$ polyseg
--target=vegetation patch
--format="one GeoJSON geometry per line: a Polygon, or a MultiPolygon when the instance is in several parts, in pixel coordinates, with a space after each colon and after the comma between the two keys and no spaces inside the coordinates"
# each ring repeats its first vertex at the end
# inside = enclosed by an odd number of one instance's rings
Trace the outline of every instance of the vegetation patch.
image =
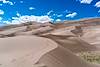
{"type": "Polygon", "coordinates": [[[76,54],[86,61],[90,63],[99,63],[100,65],[100,52],[83,52],[76,54]]]}

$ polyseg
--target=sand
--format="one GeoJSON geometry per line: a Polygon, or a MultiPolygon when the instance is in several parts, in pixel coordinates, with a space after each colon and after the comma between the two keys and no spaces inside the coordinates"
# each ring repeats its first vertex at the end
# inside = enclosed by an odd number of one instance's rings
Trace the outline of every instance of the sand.
{"type": "Polygon", "coordinates": [[[50,34],[42,36],[50,39],[51,39],[63,47],[70,50],[71,51],[75,53],[87,51],[92,51],[96,49],[96,47],[92,45],[91,45],[87,42],[78,37],[77,37],[73,35],[57,35],[53,34],[50,34]]]}
{"type": "MultiPolygon", "coordinates": [[[[45,66],[46,65],[48,67],[92,67],[91,65],[85,62],[80,58],[73,54],[71,51],[67,50],[60,46],[56,43],[53,41],[49,39],[40,37],[32,36],[18,36],[14,37],[4,38],[2,39],[1,37],[0,42],[0,67],[33,67],[40,64],[41,66],[41,64],[45,66]]],[[[97,66],[92,66],[95,67],[97,66]]]]}
{"type": "Polygon", "coordinates": [[[20,36],[16,37],[8,38],[0,39],[0,62],[1,66],[0,67],[32,67],[32,65],[36,63],[42,55],[43,55],[48,52],[52,50],[56,47],[57,47],[57,44],[49,39],[43,38],[32,36],[20,36]]]}
{"type": "Polygon", "coordinates": [[[50,22],[46,23],[37,23],[35,22],[22,24],[20,25],[12,25],[4,27],[0,29],[0,67],[100,67],[100,65],[98,64],[92,64],[88,63],[82,59],[78,56],[76,56],[76,53],[91,51],[100,51],[100,48],[98,48],[96,47],[100,46],[100,34],[99,30],[100,26],[99,25],[100,19],[98,18],[96,19],[86,19],[78,21],[66,21],[63,23],[51,24],[50,22]],[[82,36],[77,36],[80,34],[74,34],[76,33],[80,33],[80,32],[77,28],[75,32],[75,33],[74,33],[70,31],[75,30],[75,26],[81,26],[82,28],[81,33],[82,31],[82,36]],[[91,25],[93,25],[92,27],[91,29],[91,25]],[[98,46],[97,45],[98,43],[98,46]]]}
{"type": "Polygon", "coordinates": [[[23,27],[18,27],[5,30],[0,32],[1,37],[11,36],[15,36],[13,35],[18,32],[26,31],[26,26],[21,26],[23,27]]]}

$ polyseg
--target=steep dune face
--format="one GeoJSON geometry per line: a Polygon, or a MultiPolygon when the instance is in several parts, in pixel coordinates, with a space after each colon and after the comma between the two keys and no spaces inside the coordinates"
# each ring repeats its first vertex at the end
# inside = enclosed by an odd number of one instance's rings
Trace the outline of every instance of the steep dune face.
{"type": "Polygon", "coordinates": [[[46,67],[44,66],[49,67],[95,67],[97,66],[92,66],[89,64],[85,62],[78,57],[68,50],[67,50],[60,46],[56,43],[53,41],[49,39],[40,37],[32,36],[18,36],[16,37],[6,38],[0,39],[0,67],[46,67]],[[41,65],[42,64],[44,65],[41,65]]]}
{"type": "Polygon", "coordinates": [[[100,67],[98,66],[93,66],[89,64],[88,64],[75,55],[71,52],[60,46],[57,47],[57,48],[47,53],[42,57],[41,58],[38,63],[39,64],[43,64],[47,67],[100,67]]]}
{"type": "Polygon", "coordinates": [[[48,38],[49,38],[53,40],[59,44],[60,45],[67,49],[71,50],[73,52],[78,52],[87,51],[91,51],[96,49],[95,46],[93,46],[79,38],[75,36],[71,35],[57,35],[50,34],[42,36],[48,38]]]}

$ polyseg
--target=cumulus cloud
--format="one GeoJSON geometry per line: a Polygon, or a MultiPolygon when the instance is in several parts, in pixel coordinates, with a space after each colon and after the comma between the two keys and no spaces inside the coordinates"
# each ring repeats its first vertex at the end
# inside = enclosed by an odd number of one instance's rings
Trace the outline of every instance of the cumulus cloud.
{"type": "Polygon", "coordinates": [[[71,18],[72,18],[76,16],[77,14],[78,13],[75,12],[71,13],[65,16],[71,18]]]}
{"type": "Polygon", "coordinates": [[[0,15],[3,15],[4,13],[4,11],[2,10],[0,10],[0,15]]]}
{"type": "Polygon", "coordinates": [[[0,2],[3,2],[5,4],[14,5],[14,3],[8,0],[0,0],[0,2]]]}
{"type": "Polygon", "coordinates": [[[36,9],[33,7],[29,7],[29,11],[30,10],[36,9]]]}
{"type": "Polygon", "coordinates": [[[80,3],[88,4],[92,4],[90,3],[94,0],[77,0],[81,2],[80,3]]]}
{"type": "Polygon", "coordinates": [[[53,21],[53,19],[46,15],[44,16],[38,16],[30,15],[32,16],[26,15],[18,17],[12,17],[12,21],[11,22],[5,21],[6,24],[18,24],[27,22],[34,21],[42,23],[53,21]]]}
{"type": "Polygon", "coordinates": [[[96,7],[100,7],[100,1],[98,1],[95,5],[96,7]]]}

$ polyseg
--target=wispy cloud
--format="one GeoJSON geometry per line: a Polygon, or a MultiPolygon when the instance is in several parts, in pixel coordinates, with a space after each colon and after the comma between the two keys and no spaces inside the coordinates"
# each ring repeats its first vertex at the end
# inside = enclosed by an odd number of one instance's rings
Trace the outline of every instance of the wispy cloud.
{"type": "Polygon", "coordinates": [[[4,11],[2,10],[0,10],[0,15],[3,15],[4,13],[4,11]]]}
{"type": "Polygon", "coordinates": [[[34,10],[36,8],[32,7],[29,7],[29,10],[34,10]]]}
{"type": "Polygon", "coordinates": [[[74,13],[67,14],[66,17],[72,18],[76,16],[78,14],[76,12],[72,12],[74,13]]]}
{"type": "Polygon", "coordinates": [[[4,18],[0,17],[0,21],[4,18]]]}
{"type": "Polygon", "coordinates": [[[94,0],[78,0],[76,1],[80,1],[80,3],[88,4],[92,4],[90,3],[94,0]]]}
{"type": "Polygon", "coordinates": [[[20,3],[24,3],[24,1],[20,1],[20,3]]]}
{"type": "Polygon", "coordinates": [[[18,12],[17,11],[16,16],[20,17],[22,15],[18,12]]]}
{"type": "Polygon", "coordinates": [[[100,10],[97,12],[100,13],[100,10]]]}
{"type": "Polygon", "coordinates": [[[95,5],[96,7],[100,7],[100,1],[98,1],[95,5]]]}
{"type": "Polygon", "coordinates": [[[56,23],[57,22],[61,21],[61,19],[56,19],[56,23]]]}
{"type": "Polygon", "coordinates": [[[62,17],[63,15],[64,14],[61,14],[57,15],[57,17],[62,17]]]}
{"type": "Polygon", "coordinates": [[[65,10],[64,13],[71,13],[71,11],[67,10],[65,10]]]}
{"type": "Polygon", "coordinates": [[[3,4],[0,4],[1,7],[3,4]]]}
{"type": "Polygon", "coordinates": [[[49,15],[53,12],[55,11],[51,10],[48,12],[47,11],[47,15],[49,15]]]}
{"type": "Polygon", "coordinates": [[[8,0],[0,0],[0,2],[3,2],[5,4],[14,5],[14,3],[8,0]]]}

